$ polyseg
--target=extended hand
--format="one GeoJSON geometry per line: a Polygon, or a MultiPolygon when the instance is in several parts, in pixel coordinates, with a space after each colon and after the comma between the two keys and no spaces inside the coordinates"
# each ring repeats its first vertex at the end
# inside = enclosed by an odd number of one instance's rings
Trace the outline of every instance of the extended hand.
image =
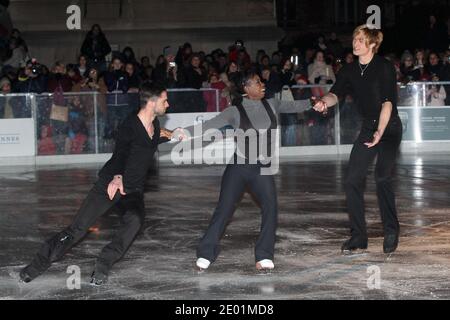
{"type": "Polygon", "coordinates": [[[108,195],[111,201],[113,199],[117,191],[118,190],[119,190],[121,195],[126,195],[125,191],[124,193],[123,185],[122,176],[118,175],[119,176],[115,176],[113,179],[109,184],[107,190],[108,195]]]}
{"type": "Polygon", "coordinates": [[[165,128],[161,128],[160,131],[160,137],[162,138],[166,138],[170,140],[171,140],[173,135],[173,131],[171,131],[165,128]]]}
{"type": "Polygon", "coordinates": [[[381,135],[378,130],[373,134],[373,138],[372,142],[366,142],[365,145],[369,148],[371,148],[378,144],[381,138],[381,135]]]}

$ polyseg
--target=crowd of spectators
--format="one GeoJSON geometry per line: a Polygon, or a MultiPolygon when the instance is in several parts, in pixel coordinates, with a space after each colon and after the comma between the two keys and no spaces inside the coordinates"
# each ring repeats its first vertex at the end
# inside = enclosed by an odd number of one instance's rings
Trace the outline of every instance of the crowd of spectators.
{"type": "MultiPolygon", "coordinates": [[[[238,40],[225,50],[218,48],[209,53],[197,51],[187,42],[177,48],[165,47],[160,55],[153,63],[148,56],[136,57],[132,47],[126,47],[120,52],[112,52],[106,36],[98,25],[93,25],[83,41],[77,61],[66,63],[59,61],[48,67],[33,59],[19,30],[14,30],[9,42],[10,52],[2,67],[0,78],[0,118],[16,118],[32,116],[29,98],[7,97],[7,93],[52,93],[38,98],[38,126],[40,130],[39,154],[78,153],[93,151],[94,113],[97,113],[98,133],[105,141],[113,139],[119,122],[129,113],[137,109],[139,102],[139,88],[143,82],[159,83],[173,90],[169,92],[170,112],[193,112],[220,111],[233,104],[234,100],[240,97],[240,82],[243,73],[250,69],[258,71],[266,87],[266,97],[271,98],[275,96],[285,99],[306,99],[310,97],[323,95],[335,81],[340,69],[355,59],[350,48],[346,48],[333,32],[329,37],[319,36],[315,44],[303,51],[294,47],[290,52],[258,50],[254,57],[247,51],[243,40],[238,40]],[[60,118],[54,116],[58,107],[67,107],[68,111],[60,118]],[[99,107],[94,111],[94,96],[85,93],[97,92],[95,104],[99,107]],[[317,86],[308,88],[300,87],[308,84],[317,86]],[[287,86],[293,89],[288,91],[282,89],[287,86]],[[73,95],[67,93],[82,93],[73,95]]],[[[444,50],[436,51],[425,48],[406,50],[400,55],[388,52],[383,55],[395,65],[400,89],[410,82],[433,82],[426,87],[426,104],[432,106],[450,105],[450,86],[434,82],[450,81],[450,50],[448,46],[441,46],[444,50]]],[[[320,144],[333,143],[333,125],[323,116],[312,112],[301,115],[283,115],[283,126],[283,145],[320,144]]],[[[352,98],[349,94],[341,103],[341,118],[346,127],[355,121],[352,98]]],[[[436,48],[435,42],[442,38],[433,35],[433,18],[430,17],[430,32],[426,38],[431,48],[436,48]]],[[[411,94],[399,94],[399,104],[407,104],[411,94]]],[[[344,140],[353,138],[343,133],[344,140]]]]}

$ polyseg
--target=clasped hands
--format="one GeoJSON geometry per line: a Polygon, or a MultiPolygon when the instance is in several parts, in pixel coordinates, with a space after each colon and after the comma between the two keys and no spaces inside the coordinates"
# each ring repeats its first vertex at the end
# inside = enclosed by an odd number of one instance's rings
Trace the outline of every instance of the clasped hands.
{"type": "Polygon", "coordinates": [[[328,107],[327,103],[323,100],[319,99],[315,97],[312,97],[313,105],[313,109],[318,112],[323,114],[326,115],[328,111],[328,107]]]}
{"type": "Polygon", "coordinates": [[[176,129],[172,131],[165,128],[161,128],[160,131],[160,137],[162,137],[166,138],[170,140],[175,139],[179,141],[182,141],[187,139],[187,136],[183,128],[176,128],[176,129]]]}

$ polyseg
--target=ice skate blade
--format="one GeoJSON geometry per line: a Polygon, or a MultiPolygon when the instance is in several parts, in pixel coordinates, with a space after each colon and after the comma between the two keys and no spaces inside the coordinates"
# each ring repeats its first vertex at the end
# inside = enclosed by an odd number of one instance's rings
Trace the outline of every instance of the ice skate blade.
{"type": "Polygon", "coordinates": [[[257,276],[258,275],[268,275],[272,274],[272,273],[274,269],[263,268],[261,269],[256,269],[257,276]]]}
{"type": "Polygon", "coordinates": [[[342,255],[346,256],[350,256],[365,255],[367,253],[367,249],[355,249],[351,250],[346,249],[342,250],[342,255]]]}
{"type": "Polygon", "coordinates": [[[207,269],[201,268],[197,266],[195,266],[195,270],[198,274],[202,274],[206,272],[207,269]]]}

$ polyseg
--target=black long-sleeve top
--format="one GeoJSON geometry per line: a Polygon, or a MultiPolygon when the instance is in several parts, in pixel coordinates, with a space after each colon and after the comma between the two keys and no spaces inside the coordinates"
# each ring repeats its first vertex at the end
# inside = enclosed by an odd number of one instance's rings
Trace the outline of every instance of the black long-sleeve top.
{"type": "Polygon", "coordinates": [[[359,66],[358,60],[346,65],[339,71],[336,82],[330,90],[330,92],[335,94],[339,97],[343,97],[346,94],[351,93],[355,100],[363,118],[369,120],[378,120],[381,112],[382,104],[388,101],[392,103],[393,107],[391,115],[391,118],[398,115],[397,106],[397,95],[396,72],[393,64],[386,59],[377,55],[376,54],[368,65],[363,65],[359,66]],[[361,75],[362,70],[364,70],[364,74],[361,75]]]}
{"type": "Polygon", "coordinates": [[[146,177],[159,143],[168,142],[168,139],[160,137],[160,126],[158,118],[155,118],[153,122],[154,128],[154,134],[151,139],[143,124],[135,113],[126,118],[119,129],[118,136],[113,154],[111,158],[103,167],[99,172],[99,182],[106,187],[115,175],[123,175],[124,190],[126,193],[139,192],[143,192],[146,177]]]}

